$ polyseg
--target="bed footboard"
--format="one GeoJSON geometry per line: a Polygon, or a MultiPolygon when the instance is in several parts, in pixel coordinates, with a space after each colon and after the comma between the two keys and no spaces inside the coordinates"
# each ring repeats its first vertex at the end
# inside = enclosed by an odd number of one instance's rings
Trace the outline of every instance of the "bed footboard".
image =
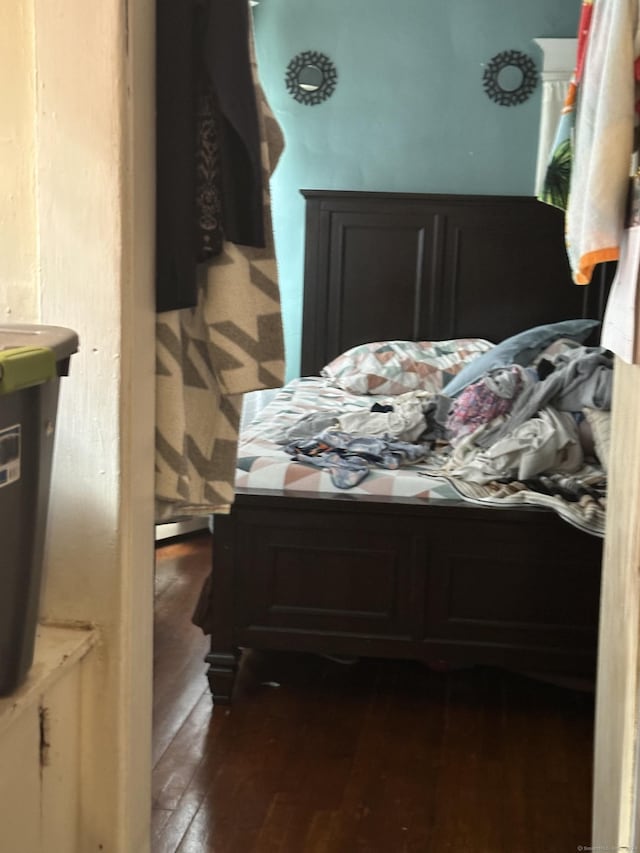
{"type": "Polygon", "coordinates": [[[434,664],[503,666],[523,671],[594,677],[596,659],[602,541],[568,525],[546,509],[493,510],[466,505],[417,505],[240,494],[230,515],[216,519],[212,581],[212,639],[208,675],[215,701],[229,702],[237,665],[237,647],[314,652],[321,654],[412,659],[434,664]]]}

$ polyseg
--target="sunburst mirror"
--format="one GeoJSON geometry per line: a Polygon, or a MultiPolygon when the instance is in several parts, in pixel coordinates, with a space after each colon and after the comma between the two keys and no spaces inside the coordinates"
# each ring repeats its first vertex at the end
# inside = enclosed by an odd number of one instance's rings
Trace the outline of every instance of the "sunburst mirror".
{"type": "Polygon", "coordinates": [[[483,75],[483,86],[488,97],[495,102],[503,106],[513,106],[524,102],[531,96],[537,84],[538,78],[537,68],[532,58],[518,50],[507,50],[495,55],[486,65],[483,75]]]}
{"type": "Polygon", "coordinates": [[[288,90],[294,99],[306,105],[317,105],[331,96],[337,83],[337,69],[331,60],[325,55],[316,51],[305,51],[296,55],[289,63],[286,70],[285,82],[288,90]]]}

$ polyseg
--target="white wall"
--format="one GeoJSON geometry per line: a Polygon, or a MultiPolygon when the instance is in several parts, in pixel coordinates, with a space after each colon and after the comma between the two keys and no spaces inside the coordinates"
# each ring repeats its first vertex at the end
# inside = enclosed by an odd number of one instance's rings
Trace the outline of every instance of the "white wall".
{"type": "Polygon", "coordinates": [[[35,250],[34,137],[33,19],[31,4],[22,0],[17,0],[0,7],[0,322],[8,322],[14,317],[27,321],[37,320],[38,314],[37,292],[34,287],[36,254],[35,250]]]}
{"type": "Polygon", "coordinates": [[[614,375],[613,420],[606,533],[601,600],[600,643],[597,684],[593,819],[594,829],[592,841],[593,849],[633,850],[637,848],[638,779],[640,771],[636,765],[639,747],[638,734],[640,727],[640,672],[638,668],[640,641],[640,530],[637,522],[640,512],[640,432],[637,427],[640,414],[640,367],[616,360],[614,375]]]}
{"type": "Polygon", "coordinates": [[[99,628],[102,639],[84,699],[82,853],[100,849],[125,853],[143,853],[149,845],[153,540],[154,316],[152,292],[153,170],[153,0],[53,3],[49,0],[13,0],[0,11],[0,151],[3,161],[0,184],[0,309],[4,318],[68,325],[80,334],[80,352],[72,358],[71,375],[62,383],[53,475],[43,614],[49,620],[91,622],[99,628]]]}

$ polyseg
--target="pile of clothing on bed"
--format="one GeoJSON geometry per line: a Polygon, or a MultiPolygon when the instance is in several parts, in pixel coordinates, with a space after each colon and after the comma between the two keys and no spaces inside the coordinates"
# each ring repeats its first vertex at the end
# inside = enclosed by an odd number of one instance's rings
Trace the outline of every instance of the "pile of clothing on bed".
{"type": "Polygon", "coordinates": [[[586,459],[595,458],[595,446],[587,414],[592,410],[610,411],[613,363],[612,354],[599,348],[578,347],[556,357],[553,362],[541,361],[536,368],[523,368],[517,365],[490,371],[479,381],[466,388],[452,403],[446,422],[446,431],[452,447],[449,470],[464,479],[480,483],[505,477],[527,480],[547,472],[571,474],[581,469],[586,459]]]}
{"type": "Polygon", "coordinates": [[[279,439],[289,454],[298,461],[309,463],[329,471],[332,481],[337,488],[350,488],[358,484],[369,474],[371,464],[394,471],[402,465],[424,460],[432,450],[426,440],[427,413],[433,396],[424,390],[402,394],[391,403],[374,403],[369,411],[344,412],[340,410],[315,412],[304,416],[285,431],[279,439]]]}
{"type": "MultiPolygon", "coordinates": [[[[550,506],[568,520],[598,535],[603,535],[606,494],[607,436],[611,406],[613,355],[599,346],[585,346],[573,339],[562,339],[525,366],[515,362],[481,371],[483,357],[471,362],[479,376],[469,383],[461,373],[436,392],[422,388],[395,395],[370,397],[371,408],[348,412],[344,407],[307,413],[288,426],[277,439],[293,460],[328,470],[335,488],[350,489],[364,480],[374,466],[390,469],[417,465],[425,477],[445,479],[463,499],[485,503],[525,503],[550,506]]],[[[492,364],[488,351],[484,361],[492,364]]]]}

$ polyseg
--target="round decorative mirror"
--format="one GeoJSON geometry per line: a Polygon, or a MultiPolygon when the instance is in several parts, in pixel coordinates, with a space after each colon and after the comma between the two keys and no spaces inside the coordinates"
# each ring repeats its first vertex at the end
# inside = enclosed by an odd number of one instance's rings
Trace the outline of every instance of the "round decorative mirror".
{"type": "Polygon", "coordinates": [[[337,70],[329,58],[323,54],[315,51],[305,51],[295,56],[289,63],[286,71],[285,82],[288,90],[294,99],[307,105],[315,105],[327,99],[334,91],[337,80],[337,70]]]}
{"type": "Polygon", "coordinates": [[[321,69],[314,65],[305,65],[300,71],[298,75],[298,86],[305,91],[317,91],[322,85],[324,78],[321,69]]]}
{"type": "Polygon", "coordinates": [[[522,85],[523,79],[523,74],[521,69],[513,65],[507,65],[500,70],[497,76],[497,81],[500,88],[505,92],[514,92],[522,85]]]}
{"type": "Polygon", "coordinates": [[[517,50],[508,50],[495,55],[486,65],[483,76],[483,86],[488,97],[495,102],[504,106],[511,106],[524,102],[530,97],[536,86],[538,78],[537,71],[534,61],[527,55],[517,50]]]}

